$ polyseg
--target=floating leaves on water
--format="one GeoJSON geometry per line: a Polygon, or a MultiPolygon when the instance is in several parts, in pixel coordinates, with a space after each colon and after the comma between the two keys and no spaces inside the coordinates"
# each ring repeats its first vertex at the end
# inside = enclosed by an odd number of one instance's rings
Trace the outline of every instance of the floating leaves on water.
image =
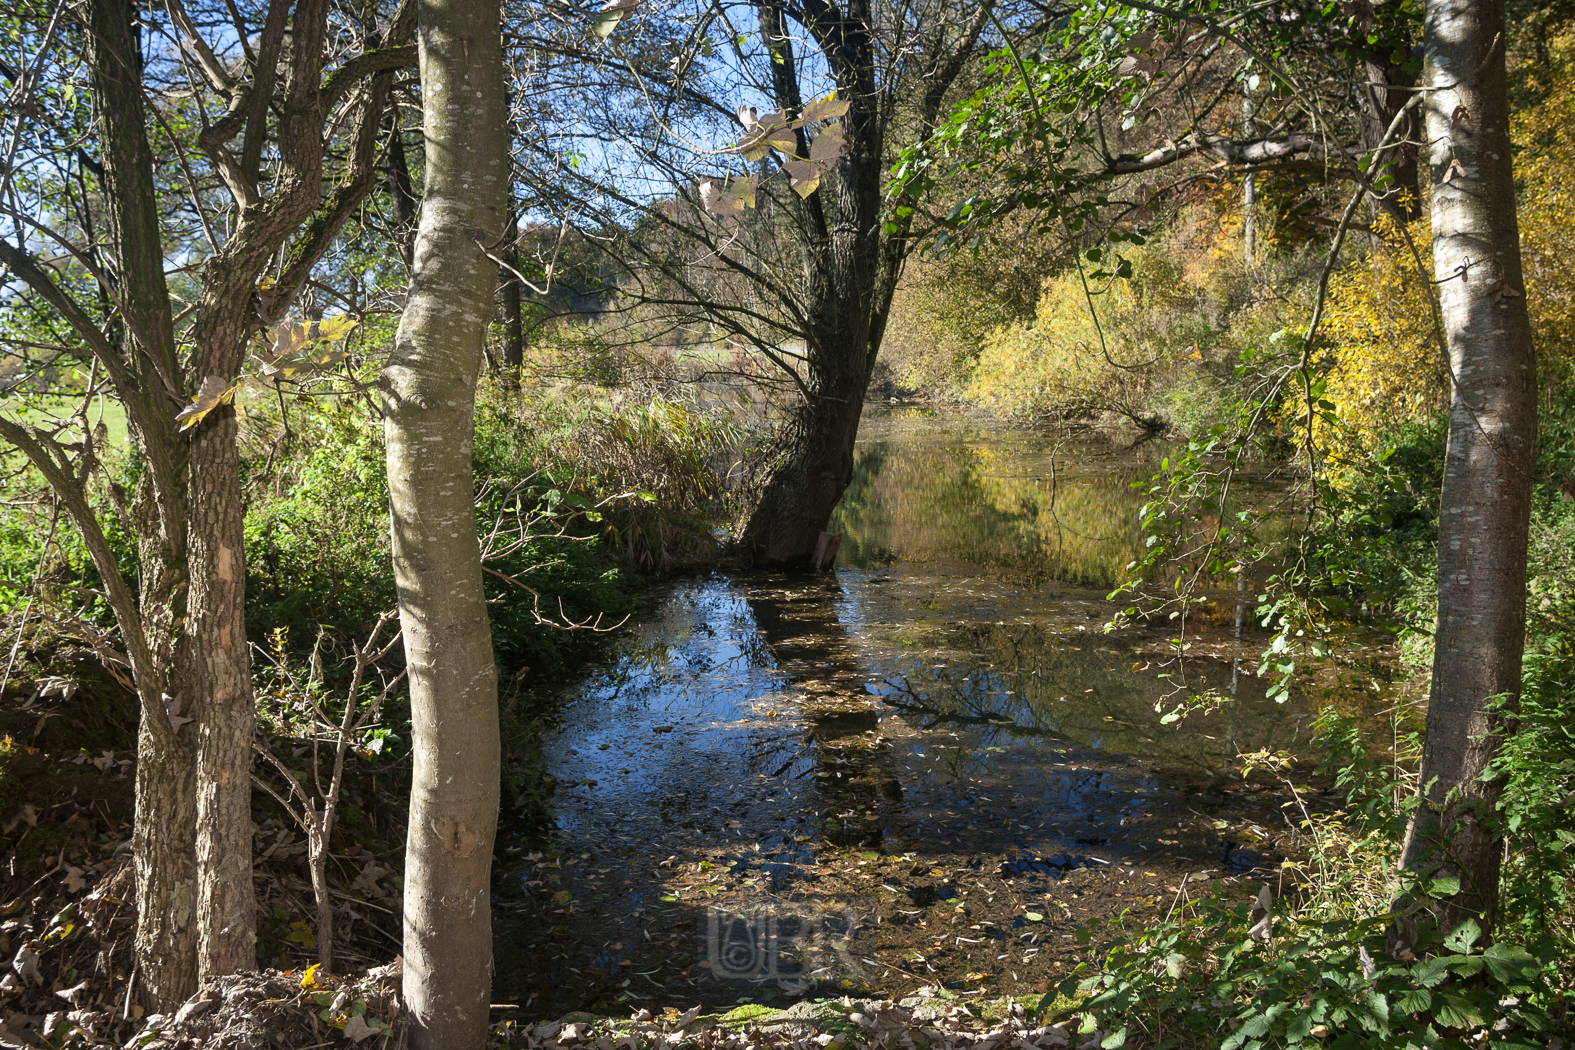
{"type": "Polygon", "coordinates": [[[192,403],[180,411],[175,418],[183,430],[196,426],[213,410],[223,404],[233,403],[233,398],[237,388],[226,384],[224,380],[216,376],[208,376],[203,379],[198,392],[192,403]]]}

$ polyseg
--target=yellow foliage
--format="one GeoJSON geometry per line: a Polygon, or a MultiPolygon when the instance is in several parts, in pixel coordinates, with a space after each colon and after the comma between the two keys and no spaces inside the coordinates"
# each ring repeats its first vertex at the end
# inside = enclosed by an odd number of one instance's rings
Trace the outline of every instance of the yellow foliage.
{"type": "MultiPolygon", "coordinates": [[[[1334,457],[1371,449],[1376,432],[1402,422],[1419,420],[1448,407],[1448,376],[1438,344],[1430,302],[1431,250],[1428,219],[1424,216],[1409,227],[1426,272],[1420,272],[1398,224],[1385,215],[1376,222],[1377,243],[1366,259],[1335,276],[1331,281],[1324,332],[1333,346],[1326,398],[1336,404],[1343,427],[1338,435],[1321,426],[1317,438],[1324,452],[1334,457]]],[[[1575,358],[1575,268],[1569,264],[1568,237],[1575,224],[1575,61],[1575,33],[1567,32],[1549,41],[1550,60],[1530,89],[1538,101],[1513,113],[1512,128],[1520,190],[1518,213],[1527,300],[1544,388],[1567,381],[1575,358]]]]}
{"type": "Polygon", "coordinates": [[[1019,418],[1050,414],[1066,417],[1119,416],[1146,426],[1151,424],[1150,394],[1188,360],[1199,360],[1198,343],[1183,338],[1193,295],[1178,258],[1165,252],[1149,251],[1134,254],[1134,278],[1110,281],[1093,299],[1093,311],[1075,268],[1044,281],[1032,323],[999,327],[987,336],[967,395],[1005,415],[1019,418]]]}
{"type": "Polygon", "coordinates": [[[1516,172],[1521,188],[1518,212],[1527,301],[1537,345],[1542,385],[1566,381],[1575,355],[1575,269],[1570,263],[1568,247],[1570,231],[1575,228],[1575,97],[1575,32],[1567,31],[1549,40],[1547,72],[1530,86],[1541,94],[1540,101],[1513,114],[1511,131],[1516,150],[1516,172]]]}
{"type": "Polygon", "coordinates": [[[1445,408],[1449,382],[1438,345],[1430,298],[1430,236],[1426,217],[1411,222],[1409,231],[1427,271],[1420,271],[1398,223],[1386,214],[1375,222],[1376,241],[1365,260],[1334,275],[1330,281],[1323,332],[1333,347],[1325,397],[1336,405],[1343,426],[1337,435],[1320,423],[1316,437],[1326,454],[1353,454],[1367,446],[1375,432],[1398,423],[1423,419],[1445,408]]]}

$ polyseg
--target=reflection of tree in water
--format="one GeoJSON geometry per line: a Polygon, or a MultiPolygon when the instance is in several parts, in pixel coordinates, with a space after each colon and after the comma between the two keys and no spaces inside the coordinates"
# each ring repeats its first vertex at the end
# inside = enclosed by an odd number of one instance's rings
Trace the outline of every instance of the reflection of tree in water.
{"type": "Polygon", "coordinates": [[[1267,747],[1289,747],[1305,733],[1305,713],[1294,706],[1267,704],[1263,681],[1253,676],[1237,678],[1237,703],[1227,704],[1204,720],[1177,728],[1162,726],[1153,705],[1181,685],[1190,693],[1231,688],[1231,664],[1206,657],[1193,658],[1168,668],[1176,677],[1158,679],[1150,661],[1095,633],[1036,623],[958,625],[939,628],[926,641],[926,650],[949,652],[952,659],[920,658],[898,652],[878,662],[884,701],[902,711],[909,722],[920,729],[965,728],[976,734],[981,746],[1010,745],[1031,736],[1063,740],[1108,751],[1155,755],[1186,761],[1199,757],[1200,749],[1224,754],[1267,747]]]}
{"type": "Polygon", "coordinates": [[[865,684],[868,678],[836,609],[843,592],[833,576],[827,575],[749,589],[748,599],[760,635],[770,650],[777,667],[802,694],[799,714],[808,730],[808,740],[800,738],[810,762],[792,775],[816,777],[822,804],[820,812],[828,841],[844,846],[878,846],[900,815],[901,787],[892,767],[889,748],[877,740],[879,717],[865,684]]]}
{"type": "Polygon", "coordinates": [[[1116,468],[1104,462],[1098,474],[1069,474],[1065,459],[1080,457],[1078,466],[1092,454],[1089,447],[1076,446],[1059,461],[1057,452],[1007,444],[992,436],[989,443],[932,444],[872,442],[857,449],[853,479],[833,519],[832,530],[844,534],[844,563],[863,566],[890,563],[899,549],[905,561],[954,560],[984,567],[1017,581],[1035,584],[1051,579],[1105,586],[1118,582],[1137,548],[1137,511],[1142,499],[1129,484],[1147,472],[1134,460],[1116,468]]]}

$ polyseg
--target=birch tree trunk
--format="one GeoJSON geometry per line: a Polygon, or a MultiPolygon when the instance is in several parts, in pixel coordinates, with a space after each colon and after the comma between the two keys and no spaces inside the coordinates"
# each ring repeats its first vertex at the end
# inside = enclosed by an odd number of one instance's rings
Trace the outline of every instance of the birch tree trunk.
{"type": "Polygon", "coordinates": [[[499,798],[499,749],[496,677],[484,594],[473,502],[472,453],[474,395],[492,309],[497,267],[477,244],[497,243],[508,213],[503,209],[509,168],[504,129],[499,0],[419,0],[420,59],[426,168],[411,287],[391,359],[383,375],[393,561],[409,676],[413,730],[413,772],[404,891],[404,988],[416,1050],[469,1050],[485,1043],[491,985],[490,872],[499,798]]]}
{"type": "Polygon", "coordinates": [[[1458,876],[1463,886],[1439,918],[1446,929],[1473,914],[1494,920],[1503,845],[1492,819],[1501,784],[1481,779],[1496,750],[1502,719],[1486,706],[1491,697],[1518,695],[1523,651],[1527,544],[1536,416],[1535,363],[1520,260],[1508,117],[1502,0],[1429,0],[1426,14],[1423,70],[1435,269],[1454,385],[1442,498],[1439,543],[1439,616],[1421,776],[1421,804],[1408,829],[1402,863],[1419,874],[1458,876]]]}

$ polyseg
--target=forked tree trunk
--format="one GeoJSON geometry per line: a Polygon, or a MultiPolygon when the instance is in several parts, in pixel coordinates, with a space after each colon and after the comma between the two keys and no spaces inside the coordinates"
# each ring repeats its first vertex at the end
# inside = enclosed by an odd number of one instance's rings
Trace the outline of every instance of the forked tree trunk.
{"type": "Polygon", "coordinates": [[[1446,928],[1474,913],[1494,920],[1503,843],[1492,813],[1502,785],[1481,779],[1497,748],[1503,718],[1488,709],[1490,698],[1518,696],[1523,648],[1528,527],[1536,418],[1535,363],[1520,260],[1508,117],[1502,0],[1429,0],[1426,13],[1424,74],[1434,258],[1454,386],[1442,497],[1439,543],[1439,618],[1421,772],[1422,800],[1407,833],[1402,863],[1414,873],[1459,876],[1463,887],[1441,917],[1446,928]]]}
{"type": "Polygon", "coordinates": [[[404,890],[404,987],[416,1050],[471,1050],[485,1043],[491,987],[490,871],[499,797],[499,746],[496,683],[473,502],[472,454],[474,395],[493,307],[497,268],[478,245],[495,243],[504,224],[508,155],[505,147],[499,0],[421,0],[419,11],[425,182],[409,297],[383,381],[393,559],[411,696],[413,765],[404,890]]]}
{"type": "Polygon", "coordinates": [[[139,43],[134,5],[128,0],[99,0],[87,6],[89,62],[98,125],[105,213],[124,312],[122,356],[144,381],[121,388],[143,469],[129,509],[138,531],[141,578],[138,612],[150,659],[134,669],[140,704],[133,832],[137,919],[135,953],[143,998],[150,1006],[165,1007],[184,1001],[197,988],[196,809],[193,733],[172,733],[162,699],[189,689],[190,649],[183,626],[190,587],[186,540],[187,446],[173,418],[180,405],[166,393],[157,373],[179,376],[149,143],[146,136],[139,43]]]}

